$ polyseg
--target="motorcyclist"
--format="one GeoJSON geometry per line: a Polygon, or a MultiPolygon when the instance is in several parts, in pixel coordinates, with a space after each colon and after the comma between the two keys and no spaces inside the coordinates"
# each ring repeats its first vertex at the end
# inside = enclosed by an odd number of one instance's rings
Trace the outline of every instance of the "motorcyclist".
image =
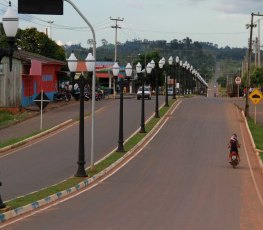
{"type": "Polygon", "coordinates": [[[237,154],[238,161],[240,161],[240,157],[238,152],[238,148],[240,148],[240,145],[237,139],[237,135],[235,133],[231,136],[228,146],[229,150],[230,148],[229,157],[229,161],[231,161],[231,152],[236,152],[237,154]]]}

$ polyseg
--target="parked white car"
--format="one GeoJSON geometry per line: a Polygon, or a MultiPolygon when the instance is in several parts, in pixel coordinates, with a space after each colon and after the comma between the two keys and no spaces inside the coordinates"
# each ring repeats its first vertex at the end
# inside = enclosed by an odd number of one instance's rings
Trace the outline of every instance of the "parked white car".
{"type": "MultiPolygon", "coordinates": [[[[151,98],[151,87],[149,86],[144,86],[144,98],[147,98],[149,101],[151,98]]],[[[139,88],[137,92],[137,100],[140,100],[142,96],[142,86],[140,87],[139,88]]]]}

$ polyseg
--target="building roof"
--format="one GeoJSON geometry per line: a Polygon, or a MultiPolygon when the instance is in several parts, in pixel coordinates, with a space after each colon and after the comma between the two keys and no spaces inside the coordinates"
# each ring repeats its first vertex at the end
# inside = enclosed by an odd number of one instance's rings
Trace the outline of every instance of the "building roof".
{"type": "Polygon", "coordinates": [[[52,64],[60,65],[63,66],[68,64],[64,61],[57,60],[52,58],[50,58],[37,54],[22,50],[15,50],[14,53],[13,57],[22,61],[31,63],[31,60],[37,60],[43,62],[41,63],[52,64]]]}

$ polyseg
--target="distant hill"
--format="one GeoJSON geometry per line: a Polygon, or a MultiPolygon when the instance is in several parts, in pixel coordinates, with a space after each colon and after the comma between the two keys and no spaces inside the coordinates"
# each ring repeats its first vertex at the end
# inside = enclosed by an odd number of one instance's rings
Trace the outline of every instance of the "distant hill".
{"type": "MultiPolygon", "coordinates": [[[[193,42],[188,36],[187,38],[180,40],[175,39],[169,42],[162,40],[153,41],[143,40],[133,40],[118,44],[117,53],[117,60],[121,66],[129,62],[135,64],[139,61],[139,54],[158,52],[159,56],[167,59],[172,55],[174,59],[177,55],[183,62],[186,61],[192,65],[203,75],[210,79],[213,75],[216,62],[227,59],[241,62],[246,54],[247,48],[231,48],[227,46],[223,48],[218,48],[218,46],[209,42],[193,42]]],[[[114,61],[115,46],[113,44],[109,44],[104,40],[104,44],[96,49],[97,61],[114,61]]],[[[92,53],[92,49],[87,49],[78,44],[79,45],[65,46],[66,57],[68,57],[73,50],[78,59],[84,60],[86,58],[88,51],[92,53]]]]}

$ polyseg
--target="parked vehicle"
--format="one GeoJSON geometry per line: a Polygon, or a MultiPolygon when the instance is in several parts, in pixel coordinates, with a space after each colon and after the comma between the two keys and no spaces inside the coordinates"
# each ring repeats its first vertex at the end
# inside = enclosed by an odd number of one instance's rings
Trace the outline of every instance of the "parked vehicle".
{"type": "Polygon", "coordinates": [[[173,96],[173,88],[171,87],[172,88],[168,88],[168,94],[169,96],[173,96]]]}
{"type": "MultiPolygon", "coordinates": [[[[147,98],[149,101],[151,98],[151,87],[149,86],[144,86],[144,98],[147,98]]],[[[137,92],[137,100],[140,100],[142,96],[142,86],[140,87],[139,88],[137,92]]]]}
{"type": "Polygon", "coordinates": [[[71,100],[71,94],[69,92],[65,91],[60,91],[56,93],[53,95],[53,100],[54,102],[63,101],[67,102],[71,100]]]}

